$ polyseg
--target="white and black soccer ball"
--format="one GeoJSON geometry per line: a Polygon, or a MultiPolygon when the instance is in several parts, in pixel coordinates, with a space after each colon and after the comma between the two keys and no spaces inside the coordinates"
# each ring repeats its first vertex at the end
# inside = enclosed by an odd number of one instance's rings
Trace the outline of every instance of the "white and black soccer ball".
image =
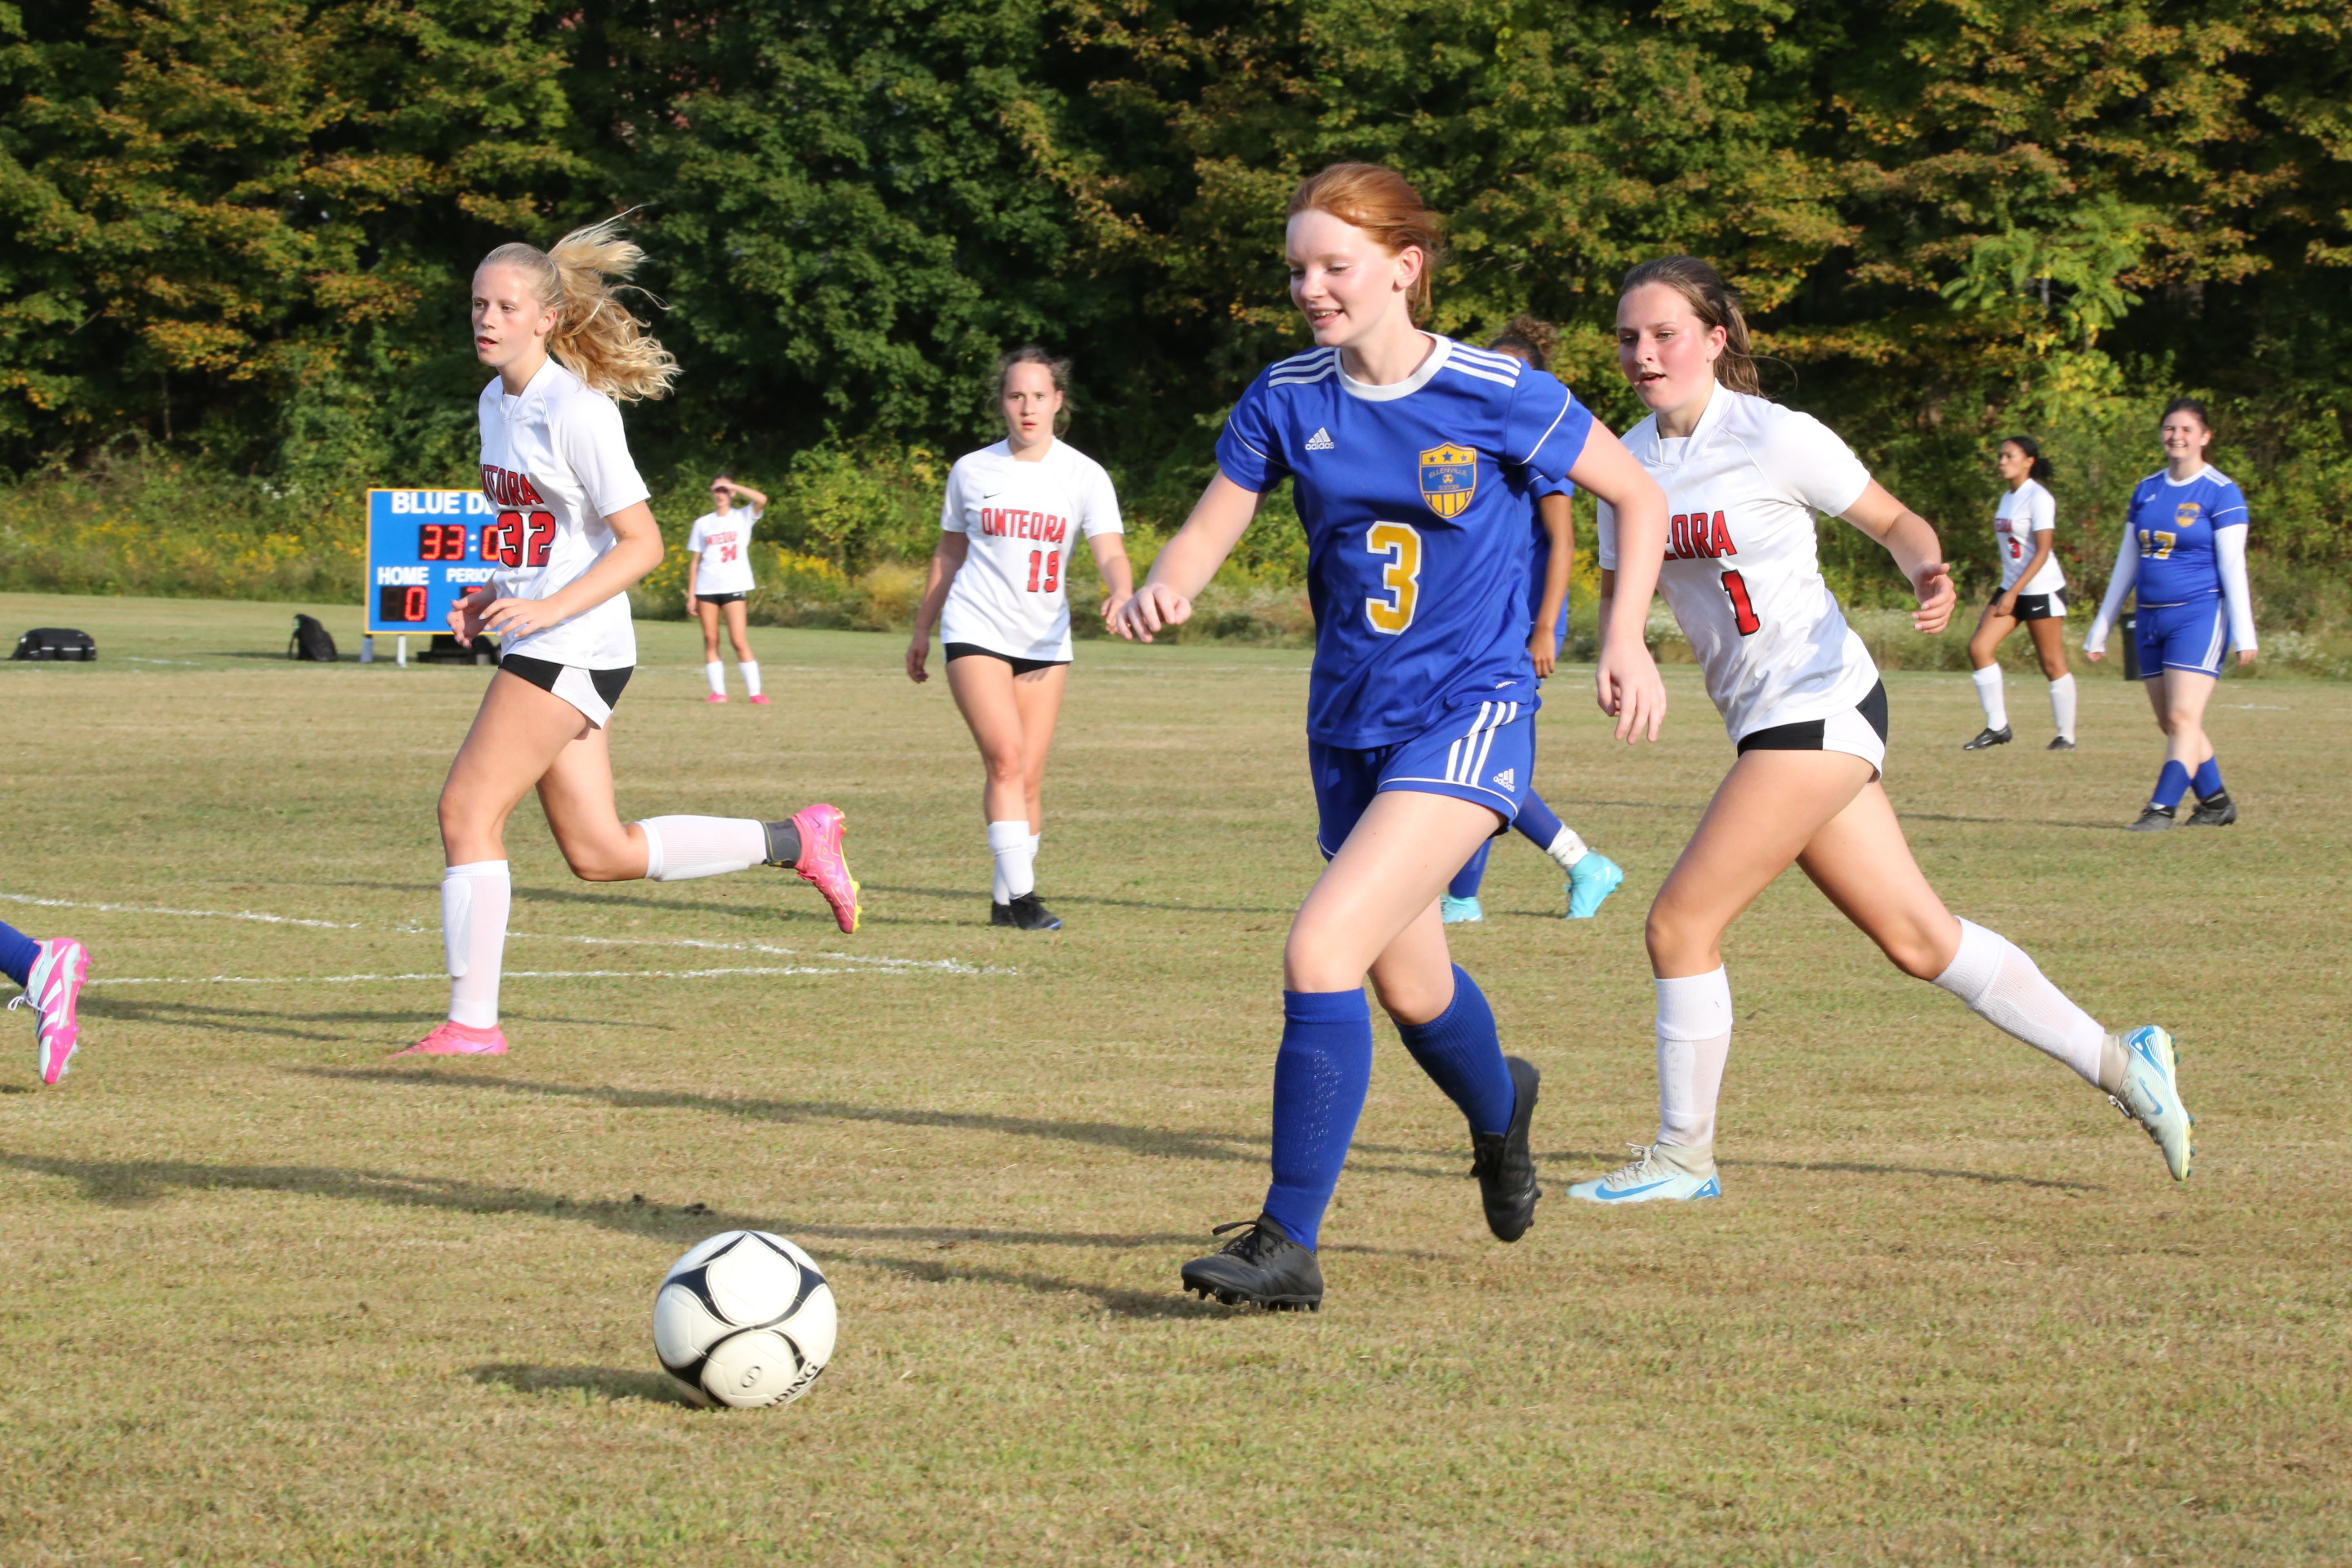
{"type": "Polygon", "coordinates": [[[715,1235],[694,1247],[671,1267],[656,1295],[653,1325],[656,1352],[665,1369],[700,1404],[753,1407],[787,1404],[803,1394],[825,1367],[835,1348],[837,1329],[836,1300],[814,1259],[790,1240],[769,1233],[740,1230],[715,1235]]]}

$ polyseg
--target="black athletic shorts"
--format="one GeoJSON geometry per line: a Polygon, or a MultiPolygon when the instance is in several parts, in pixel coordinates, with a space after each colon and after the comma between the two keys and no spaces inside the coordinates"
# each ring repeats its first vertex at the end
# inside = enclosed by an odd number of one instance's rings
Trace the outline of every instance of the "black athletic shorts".
{"type": "Polygon", "coordinates": [[[1016,676],[1068,664],[1070,660],[1019,658],[971,644],[961,642],[948,642],[943,645],[944,658],[950,662],[967,657],[982,657],[997,659],[1010,666],[1016,676]]]}
{"type": "MultiPolygon", "coordinates": [[[[502,659],[499,668],[545,690],[571,700],[571,697],[558,687],[569,667],[557,662],[513,654],[502,659]]],[[[611,668],[583,669],[596,697],[600,699],[607,711],[615,706],[634,672],[634,666],[611,668]]]]}
{"type": "MultiPolygon", "coordinates": [[[[2019,595],[2011,615],[2021,622],[2052,618],[2063,619],[2067,613],[2066,591],[2063,588],[2042,595],[2019,595]]],[[[1998,602],[2001,592],[1997,590],[1991,597],[1991,602],[1998,602]]]]}
{"type": "Polygon", "coordinates": [[[699,594],[695,595],[698,603],[716,605],[743,602],[747,596],[747,590],[723,593],[699,594]]]}
{"type": "MultiPolygon", "coordinates": [[[[1759,730],[1744,736],[1736,743],[1738,754],[1755,750],[1818,751],[1856,749],[1846,745],[1825,745],[1830,721],[1818,719],[1759,730]]],[[[1853,711],[1874,731],[1882,750],[1889,732],[1888,706],[1885,689],[1882,679],[1858,702],[1853,711]]]]}

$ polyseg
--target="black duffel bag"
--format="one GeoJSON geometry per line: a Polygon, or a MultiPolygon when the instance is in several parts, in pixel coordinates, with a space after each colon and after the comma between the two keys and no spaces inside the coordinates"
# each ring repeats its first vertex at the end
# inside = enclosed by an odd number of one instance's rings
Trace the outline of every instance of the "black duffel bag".
{"type": "Polygon", "coordinates": [[[98,656],[94,639],[88,633],[69,628],[35,628],[21,635],[12,658],[16,660],[65,661],[94,661],[98,656]]]}
{"type": "Polygon", "coordinates": [[[297,613],[288,651],[289,659],[322,662],[338,662],[339,652],[333,638],[322,623],[314,616],[297,613]]]}

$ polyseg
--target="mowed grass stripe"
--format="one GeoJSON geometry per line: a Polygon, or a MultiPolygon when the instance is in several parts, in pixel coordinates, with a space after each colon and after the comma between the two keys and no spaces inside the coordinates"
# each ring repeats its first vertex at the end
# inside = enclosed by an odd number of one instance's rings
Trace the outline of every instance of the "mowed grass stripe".
{"type": "MultiPolygon", "coordinates": [[[[593,889],[569,879],[528,803],[513,824],[518,969],[844,966],[857,974],[519,981],[508,996],[508,1058],[387,1063],[439,1013],[438,979],[90,991],[84,1057],[60,1089],[33,1089],[27,1029],[0,1075],[0,1235],[8,1237],[0,1561],[421,1564],[1270,1561],[1313,1563],[2335,1563],[2347,1498],[2347,1211],[2344,749],[2352,690],[2289,679],[2225,682],[2211,723],[2244,822],[2224,832],[2123,835],[2158,760],[2144,700],[2101,668],[2083,671],[2083,752],[2042,753],[2038,681],[2011,680],[2019,745],[1962,756],[1979,719],[1964,677],[1895,674],[1888,784],[1921,859],[1954,909],[2012,936],[2109,1025],[2161,1021],[2181,1038],[2200,1173],[2176,1190],[2147,1142],[2070,1075],[1890,967],[1797,877],[1768,891],[1727,944],[1739,1021],[1724,1110],[1725,1201],[1676,1213],[1573,1211],[1553,1194],[1517,1247],[1484,1235],[1462,1126],[1385,1032],[1357,1146],[1327,1231],[1330,1301],[1318,1317],[1245,1318],[1178,1296],[1174,1268],[1260,1196],[1283,931],[1318,868],[1301,734],[1304,655],[1244,649],[1081,647],[1049,785],[1041,886],[1069,929],[1042,939],[987,928],[976,760],[943,691],[899,677],[896,637],[756,632],[775,706],[706,708],[690,631],[649,625],[614,738],[625,815],[844,805],[869,923],[847,939],[788,873],[593,889]],[[806,1400],[772,1415],[698,1413],[673,1400],[648,1348],[653,1286],[694,1239],[737,1224],[791,1234],[821,1258],[844,1302],[843,1351],[806,1400]]],[[[22,625],[81,625],[100,639],[97,666],[0,668],[12,842],[5,888],[45,900],[289,916],[326,926],[5,906],[93,942],[100,977],[437,973],[436,791],[483,683],[478,669],[285,664],[286,606],[0,596],[22,625]]],[[[1562,922],[1558,876],[1522,844],[1496,846],[1480,926],[1455,932],[1514,1048],[1546,1068],[1537,1139],[1548,1190],[1611,1163],[1655,1114],[1640,916],[1726,763],[1723,733],[1685,666],[1660,748],[1611,747],[1579,670],[1550,683],[1538,773],[1543,793],[1630,877],[1598,921],[1562,922]]]]}

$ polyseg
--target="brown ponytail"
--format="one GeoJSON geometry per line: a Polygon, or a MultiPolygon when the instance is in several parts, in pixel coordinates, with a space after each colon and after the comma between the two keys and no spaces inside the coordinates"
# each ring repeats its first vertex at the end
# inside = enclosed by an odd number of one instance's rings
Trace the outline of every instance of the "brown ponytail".
{"type": "Polygon", "coordinates": [[[1640,287],[1654,283],[1667,286],[1682,295],[1704,327],[1722,327],[1727,334],[1724,349],[1715,363],[1715,380],[1730,389],[1752,395],[1762,395],[1747,328],[1737,293],[1731,290],[1716,268],[1701,258],[1685,255],[1663,258],[1639,264],[1626,273],[1621,285],[1621,298],[1640,287]]]}

